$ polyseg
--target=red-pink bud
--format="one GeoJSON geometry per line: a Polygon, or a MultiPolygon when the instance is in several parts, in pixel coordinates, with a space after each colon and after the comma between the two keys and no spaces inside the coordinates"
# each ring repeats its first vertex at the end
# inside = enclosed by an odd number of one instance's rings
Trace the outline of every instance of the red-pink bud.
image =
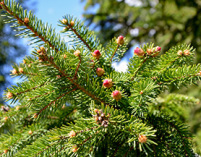
{"type": "Polygon", "coordinates": [[[119,101],[122,97],[121,92],[117,90],[115,90],[116,91],[113,91],[111,96],[114,98],[112,99],[116,99],[114,100],[119,101]]]}
{"type": "Polygon", "coordinates": [[[123,45],[124,43],[124,37],[123,36],[119,36],[116,41],[118,43],[116,44],[123,45]]]}
{"type": "Polygon", "coordinates": [[[161,51],[161,47],[157,46],[156,49],[156,51],[161,51]]]}
{"type": "Polygon", "coordinates": [[[134,54],[138,56],[144,56],[145,53],[141,48],[137,47],[134,49],[134,54]]]}
{"type": "Polygon", "coordinates": [[[105,72],[104,69],[100,68],[97,68],[96,73],[100,78],[102,75],[104,75],[105,72]]]}
{"type": "Polygon", "coordinates": [[[103,82],[103,86],[106,88],[111,88],[113,84],[112,81],[112,79],[105,79],[103,82]]]}
{"type": "Polygon", "coordinates": [[[101,56],[101,54],[99,50],[95,50],[92,54],[92,56],[96,58],[97,59],[99,59],[101,56]]]}
{"type": "Polygon", "coordinates": [[[158,56],[161,49],[162,48],[158,46],[154,48],[154,52],[152,56],[154,57],[158,56]]]}

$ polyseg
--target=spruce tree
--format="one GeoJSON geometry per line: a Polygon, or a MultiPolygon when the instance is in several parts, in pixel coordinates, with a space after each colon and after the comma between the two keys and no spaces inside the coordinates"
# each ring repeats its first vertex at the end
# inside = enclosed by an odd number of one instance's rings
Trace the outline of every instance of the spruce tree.
{"type": "Polygon", "coordinates": [[[0,138],[0,155],[5,156],[25,157],[36,156],[94,156],[98,157],[105,156],[142,156],[158,157],[165,156],[195,156],[192,147],[192,137],[186,125],[179,121],[177,117],[170,115],[168,109],[181,114],[178,107],[186,105],[191,106],[196,104],[199,100],[181,95],[170,95],[167,99],[163,100],[168,106],[163,106],[159,96],[165,92],[172,85],[179,87],[190,84],[197,83],[201,78],[201,64],[193,64],[195,50],[189,45],[184,44],[173,47],[165,53],[160,55],[161,47],[155,46],[151,43],[135,49],[134,52],[134,57],[130,59],[128,71],[124,73],[115,71],[111,62],[120,60],[126,51],[127,40],[122,36],[114,37],[106,47],[102,46],[92,31],[88,30],[81,22],[72,16],[68,15],[59,20],[59,25],[64,28],[62,32],[71,39],[66,43],[61,39],[60,35],[56,34],[54,29],[41,21],[30,11],[29,13],[14,1],[10,0],[5,0],[0,2],[1,7],[8,13],[4,14],[9,17],[8,23],[12,23],[14,27],[21,37],[28,37],[34,49],[31,56],[25,57],[22,64],[14,65],[11,74],[14,76],[23,78],[23,81],[5,91],[4,98],[17,106],[9,110],[4,107],[1,113],[0,129],[1,133],[0,138]]]}
{"type": "MultiPolygon", "coordinates": [[[[9,76],[9,69],[10,69],[12,64],[21,58],[26,54],[26,47],[20,39],[16,36],[15,37],[16,32],[8,25],[10,24],[5,24],[3,21],[3,20],[8,17],[4,17],[0,16],[0,94],[0,106],[4,104],[6,104],[5,103],[2,96],[3,90],[5,90],[8,85],[11,84],[11,80],[9,76]]],[[[21,4],[23,7],[28,8],[27,3],[29,0],[23,1],[25,0],[17,0],[17,2],[21,4]]],[[[1,15],[3,11],[0,6],[0,13],[1,15]]],[[[33,5],[35,4],[32,4],[32,9],[34,8],[33,5]]]]}

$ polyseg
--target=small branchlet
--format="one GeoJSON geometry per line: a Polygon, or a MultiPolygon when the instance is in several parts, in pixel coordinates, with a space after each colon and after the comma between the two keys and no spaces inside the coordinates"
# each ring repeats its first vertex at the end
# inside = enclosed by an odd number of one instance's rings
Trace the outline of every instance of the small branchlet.
{"type": "Polygon", "coordinates": [[[97,114],[93,116],[96,122],[102,126],[104,127],[108,127],[109,123],[109,119],[110,115],[109,114],[107,115],[104,114],[102,110],[96,109],[93,111],[97,114]]]}

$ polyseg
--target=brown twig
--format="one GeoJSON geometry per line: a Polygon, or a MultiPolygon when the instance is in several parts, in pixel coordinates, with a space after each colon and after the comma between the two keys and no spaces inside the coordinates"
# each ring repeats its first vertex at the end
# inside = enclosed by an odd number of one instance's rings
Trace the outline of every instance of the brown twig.
{"type": "Polygon", "coordinates": [[[34,90],[45,85],[46,82],[42,83],[40,86],[36,86],[30,89],[28,89],[24,91],[17,93],[15,94],[18,95],[28,92],[32,90],[34,90]]]}
{"type": "Polygon", "coordinates": [[[159,82],[156,84],[161,85],[165,83],[170,83],[178,80],[182,78],[183,78],[183,79],[192,77],[197,76],[196,74],[194,75],[189,75],[185,77],[185,76],[174,78],[170,79],[174,81],[167,81],[159,82]]]}
{"type": "Polygon", "coordinates": [[[47,108],[54,103],[59,99],[65,96],[65,95],[70,93],[76,90],[76,88],[72,89],[72,90],[62,94],[62,95],[58,97],[53,101],[51,102],[40,110],[37,114],[38,115],[47,108]]]}
{"type": "MultiPolygon", "coordinates": [[[[54,91],[47,92],[41,95],[39,95],[29,99],[30,100],[38,98],[43,96],[54,92],[56,90],[52,90],[54,91]]],[[[67,85],[66,87],[62,87],[61,89],[69,88],[67,85]]]]}
{"type": "MultiPolygon", "coordinates": [[[[76,132],[76,135],[85,131],[92,130],[98,127],[99,126],[95,126],[95,127],[85,129],[87,130],[82,130],[78,132],[76,132]]],[[[60,136],[60,140],[57,142],[60,142],[71,137],[67,136],[60,136]]],[[[89,136],[88,138],[84,140],[81,144],[77,145],[80,147],[81,146],[91,138],[93,136],[89,136]]],[[[40,154],[51,147],[50,145],[49,147],[45,149],[36,155],[40,154]]],[[[61,150],[58,151],[60,152],[66,147],[62,147],[61,150]]],[[[58,144],[56,143],[52,145],[58,144]]],[[[97,131],[96,133],[98,133],[97,131]]]]}
{"type": "Polygon", "coordinates": [[[133,81],[136,76],[138,72],[141,68],[144,63],[146,62],[147,58],[146,56],[145,59],[143,61],[134,73],[133,78],[132,76],[131,81],[133,81]]]}
{"type": "Polygon", "coordinates": [[[74,85],[80,90],[85,93],[85,94],[89,96],[95,100],[99,101],[100,102],[105,104],[105,102],[101,99],[97,97],[91,93],[86,90],[77,83],[74,81],[75,80],[71,78],[63,71],[52,61],[54,60],[51,60],[47,57],[46,56],[47,61],[51,64],[60,72],[62,76],[64,76],[74,85]]]}
{"type": "Polygon", "coordinates": [[[81,58],[79,54],[79,62],[75,72],[74,79],[77,79],[77,73],[81,63],[81,58]]]}
{"type": "Polygon", "coordinates": [[[73,25],[72,27],[69,23],[68,26],[76,35],[87,47],[91,52],[92,50],[92,49],[88,44],[81,36],[80,34],[77,33],[79,32],[75,31],[77,30],[73,28],[73,25]]]}
{"type": "Polygon", "coordinates": [[[114,52],[113,51],[113,55],[111,57],[110,62],[111,62],[115,54],[119,47],[119,44],[118,44],[114,52]]]}
{"type": "Polygon", "coordinates": [[[22,75],[25,74],[26,75],[30,75],[37,76],[39,75],[35,73],[31,73],[23,72],[22,75]]]}
{"type": "Polygon", "coordinates": [[[171,61],[168,65],[167,63],[167,66],[160,70],[159,73],[160,73],[164,70],[168,68],[170,64],[172,64],[177,60],[182,57],[181,56],[177,57],[175,60],[171,61]]]}
{"type": "MultiPolygon", "coordinates": [[[[87,91],[85,89],[75,82],[73,81],[75,80],[69,77],[68,76],[65,72],[60,69],[53,61],[54,60],[52,60],[46,56],[46,60],[51,64],[64,76],[73,84],[79,89],[86,94],[92,98],[102,103],[104,103],[104,101],[98,98],[94,95],[87,91]]],[[[47,40],[42,36],[37,33],[39,32],[35,31],[32,27],[30,27],[28,23],[26,23],[11,11],[9,10],[7,6],[3,3],[4,4],[1,4],[6,11],[16,18],[19,22],[20,23],[22,23],[29,29],[33,32],[35,36],[37,36],[43,41],[46,43],[48,43],[50,47],[52,47],[57,53],[58,51],[58,49],[57,49],[47,40]]],[[[84,44],[88,47],[90,51],[92,51],[92,47],[91,49],[90,47],[86,42],[78,33],[70,24],[69,27],[75,34],[76,34],[79,39],[83,41],[84,44]]]]}
{"type": "Polygon", "coordinates": [[[126,157],[129,151],[130,151],[134,148],[133,147],[132,145],[126,153],[125,153],[124,157],[126,157]]]}

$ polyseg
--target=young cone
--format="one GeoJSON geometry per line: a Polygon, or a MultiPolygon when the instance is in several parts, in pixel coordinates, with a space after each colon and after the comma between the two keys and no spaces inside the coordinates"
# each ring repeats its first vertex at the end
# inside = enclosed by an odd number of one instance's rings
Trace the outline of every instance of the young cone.
{"type": "Polygon", "coordinates": [[[119,36],[116,41],[118,45],[123,45],[124,43],[124,37],[123,36],[119,36]]]}
{"type": "Polygon", "coordinates": [[[73,130],[69,133],[69,137],[71,138],[77,135],[76,134],[73,130]]]}
{"type": "Polygon", "coordinates": [[[99,77],[103,76],[105,72],[104,69],[100,68],[97,68],[96,73],[99,77]]]}
{"type": "Polygon", "coordinates": [[[101,54],[99,50],[95,50],[92,54],[93,57],[97,59],[99,59],[101,56],[101,54]]]}
{"type": "Polygon", "coordinates": [[[114,100],[119,101],[122,97],[121,92],[117,90],[116,90],[112,92],[112,96],[114,100]]]}
{"type": "Polygon", "coordinates": [[[144,56],[145,53],[141,48],[137,47],[134,49],[134,54],[140,57],[144,56]]]}
{"type": "Polygon", "coordinates": [[[16,69],[13,69],[12,72],[13,75],[16,75],[18,73],[16,69]]]}
{"type": "Polygon", "coordinates": [[[146,143],[147,141],[147,137],[144,135],[139,135],[138,141],[141,143],[146,143]]]}
{"type": "Polygon", "coordinates": [[[112,79],[105,79],[103,82],[103,86],[106,88],[111,88],[113,84],[112,79]]]}
{"type": "Polygon", "coordinates": [[[13,94],[10,92],[7,92],[6,96],[9,100],[10,99],[13,97],[13,94]]]}
{"type": "Polygon", "coordinates": [[[77,49],[74,53],[75,56],[78,57],[80,56],[81,52],[78,50],[77,49]]]}

